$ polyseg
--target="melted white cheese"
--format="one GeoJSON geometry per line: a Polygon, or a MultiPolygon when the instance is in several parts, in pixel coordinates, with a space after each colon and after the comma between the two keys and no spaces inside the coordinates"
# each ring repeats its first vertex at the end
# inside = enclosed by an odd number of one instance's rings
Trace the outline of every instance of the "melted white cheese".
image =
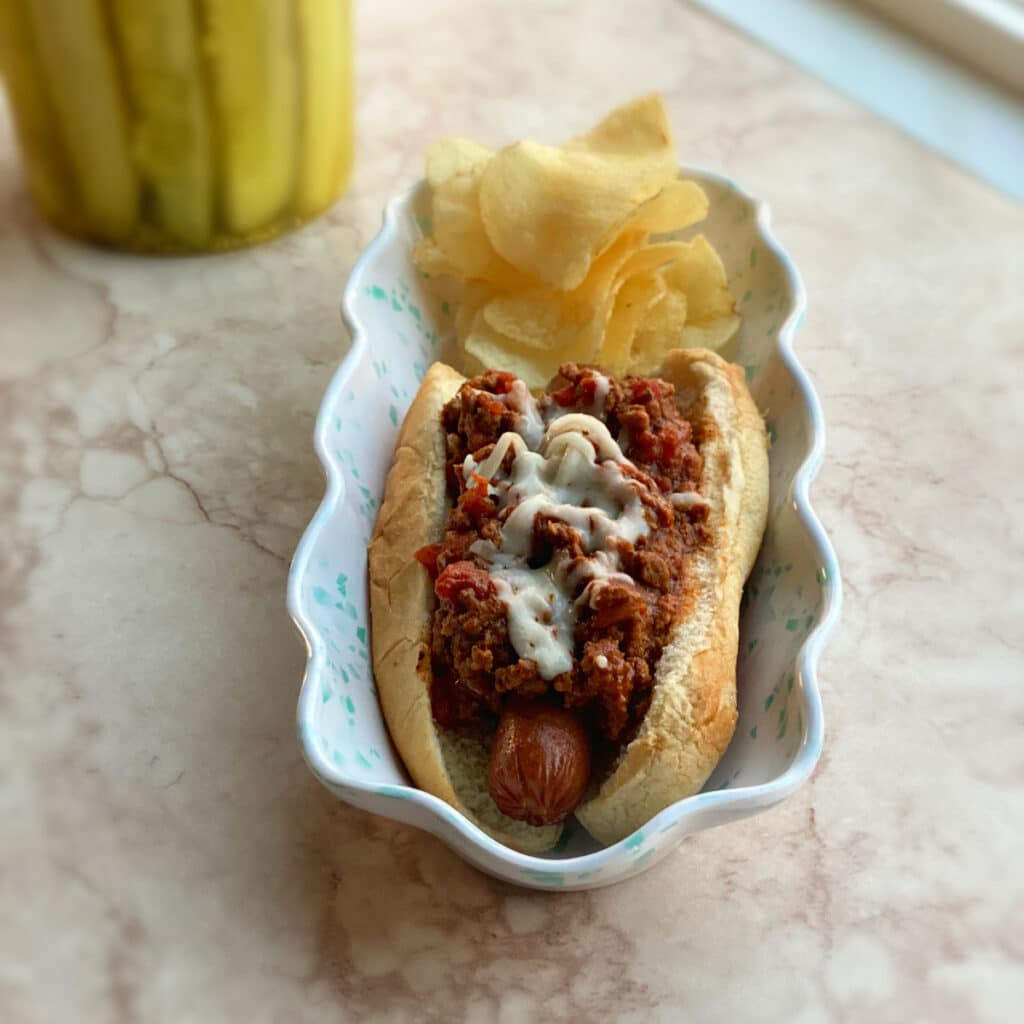
{"type": "Polygon", "coordinates": [[[516,379],[509,392],[504,396],[506,405],[518,413],[516,431],[526,442],[531,449],[538,448],[542,441],[544,430],[544,422],[535,399],[525,383],[520,379],[516,379]]]}
{"type": "Polygon", "coordinates": [[[610,381],[608,377],[595,371],[593,377],[595,384],[595,392],[593,404],[588,411],[595,416],[600,416],[603,411],[610,388],[610,381]]]}
{"type": "Polygon", "coordinates": [[[670,494],[670,499],[674,507],[685,510],[698,506],[707,505],[706,499],[697,492],[691,491],[681,491],[670,494]]]}
{"type": "Polygon", "coordinates": [[[509,391],[503,394],[488,393],[489,397],[499,402],[516,414],[514,429],[526,442],[530,448],[535,449],[539,447],[542,441],[544,432],[544,420],[536,400],[525,383],[517,378],[513,383],[509,391]]]}
{"type": "Polygon", "coordinates": [[[575,618],[572,605],[562,588],[558,587],[547,569],[509,568],[491,570],[497,594],[507,607],[509,638],[519,657],[535,660],[544,677],[549,679],[571,669],[575,618]]]}
{"type": "Polygon", "coordinates": [[[583,440],[588,441],[599,458],[622,463],[628,461],[604,422],[590,415],[582,413],[566,413],[550,423],[545,434],[543,445],[552,445],[556,439],[561,439],[562,445],[571,444],[581,448],[583,440]]]}
{"type": "Polygon", "coordinates": [[[504,433],[488,457],[478,464],[468,455],[462,467],[467,478],[474,473],[486,479],[503,513],[500,544],[479,540],[470,549],[487,564],[498,594],[508,610],[510,640],[520,658],[535,660],[541,677],[549,680],[571,668],[576,611],[591,600],[595,589],[610,582],[632,583],[631,577],[619,571],[619,557],[610,542],[617,539],[634,543],[651,530],[639,492],[641,484],[622,472],[620,466],[632,466],[603,422],[584,413],[567,413],[549,423],[536,452],[519,433],[504,433]],[[585,558],[573,559],[561,548],[546,566],[532,569],[526,564],[532,550],[534,525],[538,515],[564,523],[579,534],[585,558]],[[511,451],[512,456],[508,472],[501,469],[511,451]],[[585,589],[574,602],[573,596],[582,584],[585,589]]]}

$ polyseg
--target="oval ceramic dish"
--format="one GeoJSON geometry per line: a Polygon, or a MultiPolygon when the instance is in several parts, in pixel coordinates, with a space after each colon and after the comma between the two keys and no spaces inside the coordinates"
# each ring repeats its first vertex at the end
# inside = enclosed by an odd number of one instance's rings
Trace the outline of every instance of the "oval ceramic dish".
{"type": "Polygon", "coordinates": [[[289,580],[288,607],[307,644],[308,659],[298,707],[298,733],[305,757],[318,778],[341,799],[357,807],[425,829],[482,870],[517,884],[541,889],[580,889],[606,885],[639,873],[660,860],[688,834],[752,815],[783,800],[810,776],[823,746],[823,719],[816,674],[817,659],[838,618],[841,596],[837,563],[830,544],[810,506],[807,491],[825,450],[824,421],[813,387],[793,353],[792,342],[804,314],[804,292],[794,264],[770,234],[768,208],[720,176],[687,168],[683,174],[700,182],[710,197],[710,216],[700,227],[721,254],[744,321],[740,333],[722,354],[744,366],[755,400],[766,415],[770,444],[770,507],[766,536],[743,598],[738,666],[739,719],[732,743],[702,792],[670,806],[625,840],[603,849],[571,821],[558,848],[544,856],[523,855],[498,844],[444,802],[412,786],[390,741],[377,698],[370,662],[366,554],[400,423],[425,371],[451,335],[453,310],[435,300],[410,258],[429,206],[424,183],[388,203],[382,230],[352,269],[342,307],[354,343],[326,391],[315,429],[315,448],[327,474],[327,491],[295,554],[289,580]]]}

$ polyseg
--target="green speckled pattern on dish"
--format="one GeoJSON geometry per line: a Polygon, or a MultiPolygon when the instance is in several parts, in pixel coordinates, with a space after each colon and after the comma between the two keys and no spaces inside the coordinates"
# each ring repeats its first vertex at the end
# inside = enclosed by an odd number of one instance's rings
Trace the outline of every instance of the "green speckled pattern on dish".
{"type": "Polygon", "coordinates": [[[688,832],[749,814],[782,798],[808,775],[821,745],[821,715],[817,692],[808,670],[825,635],[822,622],[838,613],[838,576],[833,555],[802,494],[821,454],[816,402],[787,348],[802,318],[798,278],[768,234],[758,205],[724,178],[695,174],[710,194],[711,214],[701,228],[722,255],[743,319],[743,328],[722,354],[743,366],[754,398],[765,413],[770,445],[770,511],[765,541],[742,600],[738,666],[739,720],[732,744],[701,795],[671,807],[615,847],[601,851],[581,828],[571,823],[556,850],[541,858],[514,854],[482,835],[451,808],[409,787],[384,727],[370,667],[366,553],[401,420],[425,372],[450,337],[453,310],[437,300],[410,261],[411,244],[422,231],[426,193],[422,187],[391,205],[383,232],[352,273],[344,310],[358,339],[327,393],[318,422],[316,444],[328,470],[329,493],[297,552],[290,583],[289,606],[313,650],[299,707],[299,731],[308,760],[323,781],[349,802],[431,830],[484,870],[536,888],[588,888],[631,876],[656,862],[688,832]]]}

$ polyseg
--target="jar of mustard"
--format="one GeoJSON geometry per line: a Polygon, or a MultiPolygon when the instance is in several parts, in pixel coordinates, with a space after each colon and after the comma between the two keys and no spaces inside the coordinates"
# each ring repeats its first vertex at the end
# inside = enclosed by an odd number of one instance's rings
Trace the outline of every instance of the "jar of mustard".
{"type": "Polygon", "coordinates": [[[31,195],[43,214],[59,228],[79,238],[123,248],[157,252],[203,251],[237,246],[268,238],[314,217],[332,203],[348,179],[353,152],[351,0],[39,0],[0,0],[0,61],[31,195]]]}

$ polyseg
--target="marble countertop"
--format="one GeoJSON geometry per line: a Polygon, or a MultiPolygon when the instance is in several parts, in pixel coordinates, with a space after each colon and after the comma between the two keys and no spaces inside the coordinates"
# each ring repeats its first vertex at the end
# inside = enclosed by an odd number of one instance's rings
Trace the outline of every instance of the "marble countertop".
{"type": "Polygon", "coordinates": [[[352,187],[328,215],[300,232],[254,250],[202,260],[150,260],[98,252],[61,240],[43,226],[27,202],[5,108],[0,115],[0,768],[4,828],[0,832],[0,1017],[6,1022],[449,1020],[746,1020],[1007,1021],[1024,1000],[1024,613],[1021,455],[1024,298],[1019,274],[1024,211],[721,24],[679,2],[569,4],[558,2],[406,5],[364,4],[359,25],[359,151],[352,187]],[[424,148],[435,136],[457,132],[495,143],[525,134],[555,139],[581,129],[624,98],[654,88],[665,92],[685,161],[722,169],[772,204],[775,229],[803,268],[811,305],[797,345],[819,388],[829,422],[829,453],[813,493],[846,572],[845,620],[820,664],[828,728],[824,759],[810,784],[773,812],[691,839],[659,867],[618,889],[554,896],[515,890],[475,873],[430,836],[344,807],[319,788],[301,762],[292,722],[304,652],[283,607],[288,559],[323,490],[310,433],[321,394],[347,344],[336,307],[348,269],[377,228],[384,199],[419,175],[424,148]]]}

